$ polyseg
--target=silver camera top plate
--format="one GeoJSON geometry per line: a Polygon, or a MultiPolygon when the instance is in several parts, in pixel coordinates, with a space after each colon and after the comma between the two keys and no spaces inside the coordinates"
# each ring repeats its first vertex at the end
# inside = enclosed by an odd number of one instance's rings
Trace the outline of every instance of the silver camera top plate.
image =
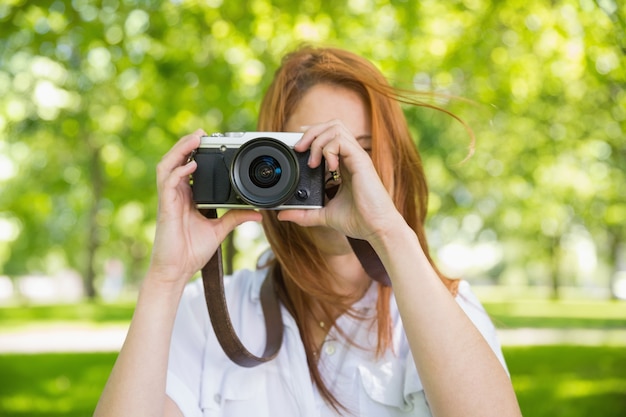
{"type": "Polygon", "coordinates": [[[214,133],[209,136],[203,136],[201,139],[200,148],[228,148],[239,147],[249,141],[262,138],[269,138],[281,141],[291,148],[302,138],[303,133],[293,132],[226,132],[224,133],[214,133]]]}

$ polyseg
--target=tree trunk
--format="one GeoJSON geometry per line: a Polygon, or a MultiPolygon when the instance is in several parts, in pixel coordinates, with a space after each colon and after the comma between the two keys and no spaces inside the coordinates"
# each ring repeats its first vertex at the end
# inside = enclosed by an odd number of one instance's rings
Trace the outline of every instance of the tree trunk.
{"type": "Polygon", "coordinates": [[[95,299],[97,292],[95,286],[96,271],[95,264],[95,258],[96,252],[100,244],[98,229],[97,218],[99,210],[99,203],[102,197],[103,187],[103,177],[100,162],[100,148],[88,142],[88,148],[90,153],[91,167],[91,178],[92,194],[91,205],[88,215],[88,220],[86,252],[86,261],[84,277],[84,288],[86,296],[91,300],[95,299]]]}
{"type": "Polygon", "coordinates": [[[621,243],[619,232],[615,230],[609,230],[610,240],[610,246],[609,251],[610,255],[609,261],[612,266],[612,270],[609,279],[609,289],[610,297],[614,300],[618,298],[615,292],[615,285],[618,273],[626,268],[624,257],[622,254],[623,247],[621,243]]]}
{"type": "Polygon", "coordinates": [[[552,238],[550,249],[550,265],[551,287],[552,292],[550,297],[554,300],[558,300],[560,296],[560,236],[556,236],[552,238]]]}

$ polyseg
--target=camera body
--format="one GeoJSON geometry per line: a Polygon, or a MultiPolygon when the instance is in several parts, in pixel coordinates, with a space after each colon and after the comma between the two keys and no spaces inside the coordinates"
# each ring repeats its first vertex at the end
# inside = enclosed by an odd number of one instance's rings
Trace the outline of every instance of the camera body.
{"type": "Polygon", "coordinates": [[[308,166],[309,151],[297,152],[292,148],[302,136],[302,133],[273,132],[225,132],[202,137],[200,146],[196,150],[193,157],[197,163],[197,168],[192,177],[193,199],[198,208],[239,208],[286,209],[290,208],[309,209],[322,207],[324,202],[324,189],[325,163],[313,169],[308,166]]]}

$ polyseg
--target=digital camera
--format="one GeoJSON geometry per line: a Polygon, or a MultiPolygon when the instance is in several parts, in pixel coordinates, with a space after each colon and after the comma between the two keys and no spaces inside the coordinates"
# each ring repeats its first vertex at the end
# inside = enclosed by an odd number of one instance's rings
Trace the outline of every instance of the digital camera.
{"type": "Polygon", "coordinates": [[[319,208],[323,206],[324,198],[324,189],[325,163],[313,169],[308,166],[309,151],[297,152],[292,148],[302,136],[302,133],[267,132],[225,132],[202,137],[200,146],[195,151],[193,157],[198,164],[191,180],[194,201],[199,208],[260,208],[264,209],[311,208],[319,208]]]}

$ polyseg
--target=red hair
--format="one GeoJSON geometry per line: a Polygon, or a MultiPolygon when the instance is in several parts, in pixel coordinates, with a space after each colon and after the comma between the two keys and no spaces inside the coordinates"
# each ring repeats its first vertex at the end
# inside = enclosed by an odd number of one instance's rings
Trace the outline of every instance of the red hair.
{"type": "MultiPolygon", "coordinates": [[[[406,119],[400,105],[401,102],[433,108],[410,97],[413,92],[403,92],[390,86],[384,77],[373,64],[357,55],[340,49],[304,47],[286,56],[278,69],[261,105],[258,126],[258,131],[283,131],[296,106],[311,87],[321,83],[336,85],[355,91],[362,98],[371,118],[372,160],[380,178],[393,200],[397,209],[416,234],[424,252],[442,281],[452,294],[456,294],[458,282],[444,276],[436,267],[429,254],[424,227],[428,202],[428,189],[421,159],[410,134],[406,119]]],[[[343,407],[325,385],[317,367],[311,317],[329,319],[338,304],[350,313],[346,298],[333,292],[331,284],[333,273],[306,229],[289,222],[279,222],[274,211],[264,211],[263,226],[275,257],[272,261],[276,267],[275,286],[281,300],[296,320],[303,342],[312,379],[325,399],[337,410],[343,407]]],[[[378,356],[392,347],[392,330],[389,304],[392,288],[379,285],[377,306],[378,356]]]]}

